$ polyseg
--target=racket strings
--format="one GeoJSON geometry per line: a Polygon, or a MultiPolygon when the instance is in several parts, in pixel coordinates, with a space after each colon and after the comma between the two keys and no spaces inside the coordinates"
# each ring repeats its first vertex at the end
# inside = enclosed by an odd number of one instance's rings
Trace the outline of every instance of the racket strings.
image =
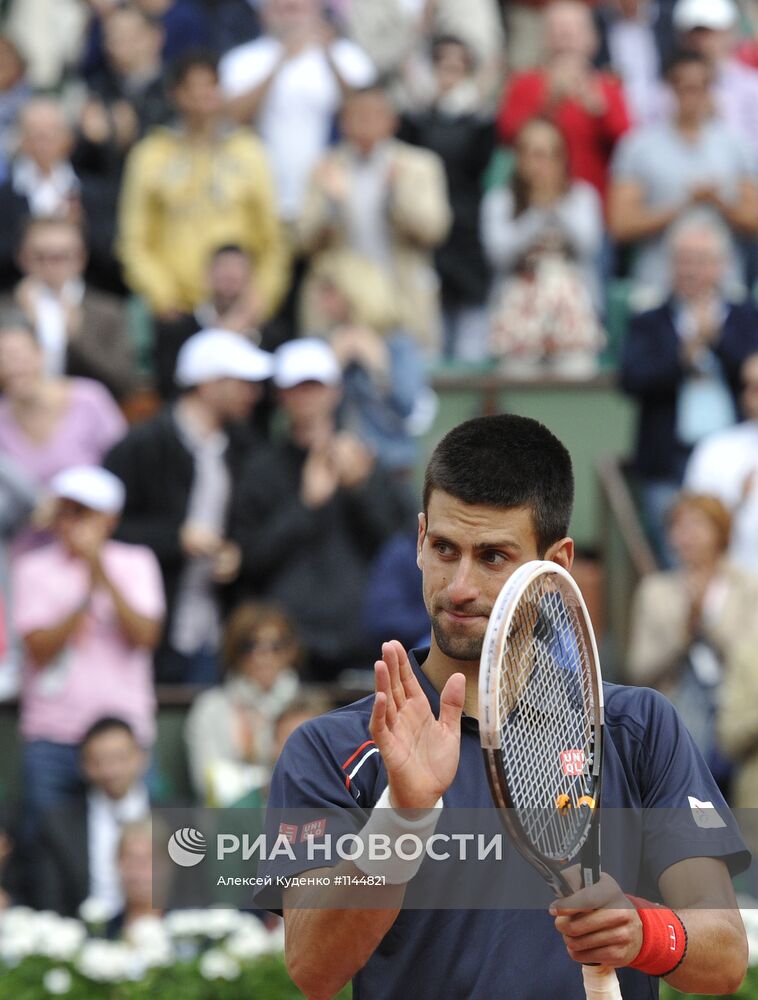
{"type": "Polygon", "coordinates": [[[550,577],[541,577],[528,588],[516,608],[504,650],[499,693],[502,755],[513,807],[529,840],[545,857],[560,860],[570,857],[588,828],[591,811],[580,806],[579,801],[586,785],[582,777],[590,763],[592,730],[590,723],[594,710],[592,686],[590,678],[591,665],[583,633],[572,605],[550,577]]]}

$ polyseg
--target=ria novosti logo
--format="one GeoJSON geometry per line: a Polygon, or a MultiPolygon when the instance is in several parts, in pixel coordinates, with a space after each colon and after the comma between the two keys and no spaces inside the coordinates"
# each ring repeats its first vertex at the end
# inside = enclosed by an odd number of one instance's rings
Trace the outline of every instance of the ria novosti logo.
{"type": "Polygon", "coordinates": [[[174,832],[168,842],[168,854],[173,862],[182,867],[191,867],[200,863],[206,856],[207,846],[205,838],[201,832],[193,828],[182,828],[174,832]]]}

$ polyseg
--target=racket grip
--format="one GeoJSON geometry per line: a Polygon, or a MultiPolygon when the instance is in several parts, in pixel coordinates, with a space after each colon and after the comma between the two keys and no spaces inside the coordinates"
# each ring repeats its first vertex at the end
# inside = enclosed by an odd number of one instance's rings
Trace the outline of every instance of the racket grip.
{"type": "Polygon", "coordinates": [[[614,969],[583,965],[582,970],[585,992],[587,1000],[623,1000],[617,976],[614,969]]]}

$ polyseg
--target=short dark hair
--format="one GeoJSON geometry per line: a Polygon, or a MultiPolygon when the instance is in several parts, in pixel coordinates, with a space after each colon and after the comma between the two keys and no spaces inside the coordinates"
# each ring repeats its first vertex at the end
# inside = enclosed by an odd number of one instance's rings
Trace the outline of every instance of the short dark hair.
{"type": "Polygon", "coordinates": [[[214,260],[219,256],[230,253],[238,254],[249,258],[251,253],[238,243],[226,243],[214,248],[210,256],[210,260],[214,260]]]}
{"type": "Polygon", "coordinates": [[[185,51],[172,62],[166,75],[166,86],[169,91],[173,91],[183,83],[192,70],[199,68],[207,69],[218,79],[219,75],[218,56],[213,50],[201,48],[194,48],[185,51]]]}
{"type": "Polygon", "coordinates": [[[441,53],[444,48],[453,46],[461,48],[464,52],[464,56],[466,61],[467,71],[471,74],[477,67],[477,58],[469,43],[460,36],[450,33],[436,35],[432,39],[430,45],[430,54],[433,62],[436,63],[439,58],[441,53]]]}
{"type": "Polygon", "coordinates": [[[81,751],[94,739],[108,732],[119,731],[125,733],[129,736],[136,742],[136,737],[133,729],[131,725],[123,719],[115,716],[106,716],[100,718],[89,727],[82,738],[80,744],[81,751]]]}
{"type": "Polygon", "coordinates": [[[423,507],[427,513],[432,491],[440,490],[465,503],[500,508],[525,507],[531,509],[538,550],[541,555],[553,544],[567,535],[573,505],[574,481],[570,455],[564,445],[543,425],[534,419],[510,414],[472,418],[451,430],[437,445],[426,468],[423,493],[423,507]]]}
{"type": "Polygon", "coordinates": [[[113,8],[113,13],[119,14],[126,13],[135,15],[142,21],[145,26],[155,31],[157,30],[164,31],[163,23],[160,18],[149,13],[140,7],[137,3],[128,2],[113,8]]]}
{"type": "Polygon", "coordinates": [[[694,65],[698,65],[703,67],[710,72],[711,68],[709,63],[705,56],[695,51],[687,49],[676,49],[666,62],[663,75],[666,80],[670,80],[672,76],[680,66],[694,65]]]}

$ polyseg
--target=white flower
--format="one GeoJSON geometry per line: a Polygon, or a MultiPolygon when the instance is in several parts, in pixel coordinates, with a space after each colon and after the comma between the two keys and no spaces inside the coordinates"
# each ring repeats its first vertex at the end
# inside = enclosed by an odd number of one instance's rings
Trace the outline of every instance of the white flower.
{"type": "Polygon", "coordinates": [[[68,992],[72,983],[72,978],[68,970],[61,968],[55,968],[47,971],[44,976],[42,982],[47,992],[56,995],[61,995],[68,992]]]}
{"type": "Polygon", "coordinates": [[[10,965],[16,964],[25,958],[36,953],[36,939],[32,928],[17,927],[12,933],[3,933],[0,943],[0,958],[6,963],[10,965]]]}
{"type": "Polygon", "coordinates": [[[207,930],[207,910],[192,910],[188,909],[174,911],[168,914],[164,920],[165,928],[172,937],[199,937],[206,936],[207,930]]]}
{"type": "Polygon", "coordinates": [[[747,936],[749,949],[749,965],[758,965],[758,907],[758,903],[754,900],[743,897],[738,897],[738,902],[740,906],[740,910],[747,936]]]}
{"type": "Polygon", "coordinates": [[[113,911],[111,906],[100,898],[94,897],[88,897],[81,905],[79,909],[79,915],[84,922],[90,925],[105,924],[113,915],[113,911]]]}
{"type": "Polygon", "coordinates": [[[48,918],[38,924],[36,929],[37,950],[39,954],[60,961],[71,961],[80,948],[86,937],[86,930],[83,924],[71,918],[58,918],[53,921],[48,918]]]}
{"type": "Polygon", "coordinates": [[[143,973],[147,968],[170,966],[175,960],[175,952],[170,938],[162,920],[153,916],[144,916],[133,922],[129,927],[126,933],[126,940],[134,949],[135,959],[143,973]]]}
{"type": "Polygon", "coordinates": [[[163,920],[155,916],[146,915],[138,918],[131,923],[126,931],[125,937],[128,942],[138,949],[151,946],[156,942],[169,944],[169,934],[163,920]]]}
{"type": "Polygon", "coordinates": [[[239,977],[241,971],[239,963],[219,949],[211,949],[203,954],[200,960],[200,972],[203,977],[208,980],[220,979],[233,980],[239,977]]]}
{"type": "Polygon", "coordinates": [[[228,954],[242,962],[249,961],[269,952],[269,934],[257,920],[258,928],[249,926],[235,932],[224,942],[224,949],[228,954]]]}
{"type": "Polygon", "coordinates": [[[167,967],[173,964],[176,960],[176,955],[169,941],[167,940],[157,940],[155,943],[141,947],[135,952],[137,960],[143,970],[159,967],[167,967]]]}
{"type": "Polygon", "coordinates": [[[0,915],[0,935],[11,934],[15,933],[18,929],[30,929],[32,926],[36,917],[35,911],[28,907],[17,906],[9,908],[0,915]]]}
{"type": "Polygon", "coordinates": [[[76,961],[76,966],[83,975],[92,980],[102,982],[117,982],[132,978],[135,966],[135,955],[131,948],[123,943],[97,940],[89,940],[84,944],[76,961]]]}
{"type": "Polygon", "coordinates": [[[212,908],[204,912],[204,935],[217,941],[238,930],[241,925],[241,915],[238,910],[223,908],[212,908]]]}

